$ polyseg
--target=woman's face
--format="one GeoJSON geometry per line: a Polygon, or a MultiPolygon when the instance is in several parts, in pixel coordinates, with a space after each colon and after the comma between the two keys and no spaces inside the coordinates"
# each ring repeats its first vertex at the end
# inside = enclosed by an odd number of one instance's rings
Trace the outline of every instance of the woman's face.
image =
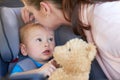
{"type": "Polygon", "coordinates": [[[35,9],[33,6],[26,6],[28,5],[25,6],[28,10],[29,11],[31,12],[37,21],[45,27],[50,29],[54,30],[60,26],[60,25],[65,23],[66,21],[63,15],[62,11],[56,8],[54,8],[56,7],[50,4],[48,5],[48,4],[44,6],[43,4],[43,8],[42,6],[40,10],[35,9]]]}

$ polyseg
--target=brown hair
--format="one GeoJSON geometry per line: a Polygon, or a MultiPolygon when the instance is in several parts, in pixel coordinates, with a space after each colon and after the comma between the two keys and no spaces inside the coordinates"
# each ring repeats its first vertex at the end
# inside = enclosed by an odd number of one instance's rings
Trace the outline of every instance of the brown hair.
{"type": "MultiPolygon", "coordinates": [[[[73,26],[73,32],[74,30],[75,34],[80,35],[85,39],[86,38],[84,33],[83,30],[84,29],[89,30],[90,29],[90,25],[83,24],[83,23],[79,18],[78,16],[81,15],[82,11],[82,8],[84,8],[84,6],[82,7],[80,6],[86,4],[87,6],[93,4],[105,2],[110,1],[116,1],[114,0],[21,0],[24,2],[28,5],[32,5],[33,6],[37,9],[40,9],[40,4],[39,3],[43,1],[49,1],[56,5],[57,8],[62,10],[65,18],[67,21],[71,22],[73,26]]],[[[115,0],[117,1],[119,0],[115,0]]]]}
{"type": "Polygon", "coordinates": [[[83,24],[81,20],[80,20],[78,16],[80,16],[78,15],[82,13],[79,13],[79,7],[81,11],[81,5],[84,4],[92,4],[93,2],[89,0],[63,0],[63,10],[64,14],[67,14],[65,15],[64,15],[66,19],[67,20],[73,23],[72,24],[72,25],[74,33],[78,35],[82,35],[80,36],[85,40],[86,40],[85,33],[84,35],[83,29],[87,29],[87,30],[91,28],[89,27],[91,26],[83,24]]]}
{"type": "MultiPolygon", "coordinates": [[[[63,0],[63,4],[62,7],[63,5],[63,10],[66,20],[71,21],[71,22],[73,26],[73,30],[75,34],[80,35],[81,35],[84,40],[86,40],[86,37],[84,33],[83,29],[88,30],[90,29],[90,25],[83,24],[83,22],[79,19],[79,15],[83,14],[82,13],[82,8],[83,8],[85,7],[83,6],[84,7],[80,6],[86,4],[87,6],[92,4],[96,5],[94,4],[99,3],[107,2],[110,1],[108,2],[115,1],[115,0],[63,0]]],[[[117,1],[119,0],[116,0],[117,1]]]]}

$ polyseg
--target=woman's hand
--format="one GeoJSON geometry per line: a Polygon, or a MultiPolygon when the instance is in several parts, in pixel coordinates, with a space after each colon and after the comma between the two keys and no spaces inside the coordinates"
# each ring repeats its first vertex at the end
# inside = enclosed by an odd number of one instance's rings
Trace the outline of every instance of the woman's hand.
{"type": "Polygon", "coordinates": [[[26,23],[27,23],[34,20],[34,18],[33,14],[28,11],[24,6],[21,11],[21,16],[25,24],[26,23]]]}

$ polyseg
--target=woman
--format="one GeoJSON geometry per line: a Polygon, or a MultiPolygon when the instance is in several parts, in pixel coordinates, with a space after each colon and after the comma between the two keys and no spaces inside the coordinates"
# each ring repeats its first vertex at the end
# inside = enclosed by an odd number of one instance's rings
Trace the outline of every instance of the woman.
{"type": "Polygon", "coordinates": [[[120,30],[120,1],[110,0],[101,0],[97,1],[87,0],[23,0],[23,2],[25,6],[25,8],[22,13],[23,20],[26,22],[30,19],[29,18],[25,9],[26,9],[33,14],[37,21],[47,28],[52,29],[56,29],[59,25],[63,24],[74,25],[73,29],[76,34],[80,34],[83,38],[87,39],[87,41],[96,44],[98,51],[96,58],[99,64],[106,75],[108,79],[113,80],[119,80],[120,78],[120,55],[120,45],[119,47],[120,41],[120,34],[119,36],[120,30]]]}

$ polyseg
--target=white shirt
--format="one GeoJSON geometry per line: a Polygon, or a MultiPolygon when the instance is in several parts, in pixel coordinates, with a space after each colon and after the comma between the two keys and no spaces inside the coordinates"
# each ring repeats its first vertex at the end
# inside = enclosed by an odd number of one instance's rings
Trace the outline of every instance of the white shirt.
{"type": "Polygon", "coordinates": [[[108,78],[110,80],[120,80],[120,1],[116,1],[112,2],[108,2],[100,4],[96,4],[93,10],[93,6],[90,6],[88,10],[90,10],[88,15],[88,13],[86,13],[88,16],[86,20],[83,21],[91,25],[91,32],[87,31],[85,32],[88,40],[90,42],[94,42],[96,45],[98,49],[99,53],[98,52],[96,58],[104,72],[108,78]],[[92,38],[91,40],[91,36],[92,35],[93,40],[92,38]],[[91,33],[91,34],[90,36],[89,33],[91,33]]]}

